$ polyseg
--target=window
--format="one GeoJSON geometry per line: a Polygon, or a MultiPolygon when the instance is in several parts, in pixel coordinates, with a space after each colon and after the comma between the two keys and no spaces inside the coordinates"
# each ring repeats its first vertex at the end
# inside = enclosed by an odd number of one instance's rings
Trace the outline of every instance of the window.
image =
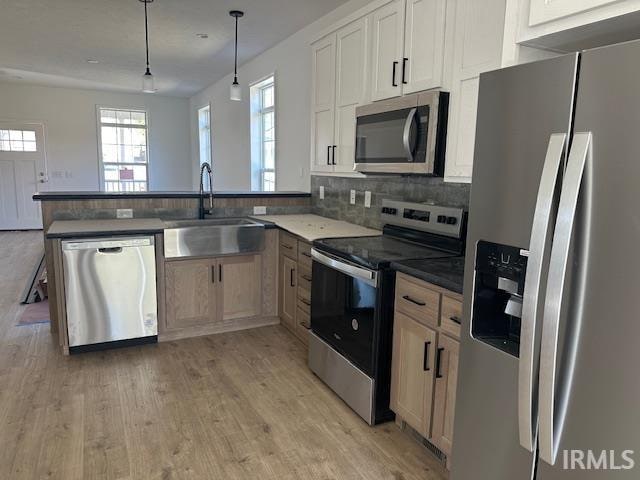
{"type": "Polygon", "coordinates": [[[100,156],[103,170],[104,190],[108,192],[121,192],[148,191],[148,128],[147,112],[140,110],[130,110],[103,108],[99,108],[100,138],[100,156]]]}
{"type": "Polygon", "coordinates": [[[0,129],[0,151],[17,152],[35,152],[37,151],[35,130],[12,130],[0,129]]]}
{"type": "Polygon", "coordinates": [[[275,171],[276,151],[276,139],[275,134],[276,130],[275,115],[275,80],[273,75],[251,86],[251,97],[252,119],[251,131],[252,137],[252,190],[275,191],[276,185],[275,171]]]}
{"type": "Polygon", "coordinates": [[[198,110],[199,144],[200,160],[201,165],[206,162],[211,164],[211,139],[210,116],[210,106],[208,105],[198,110]]]}

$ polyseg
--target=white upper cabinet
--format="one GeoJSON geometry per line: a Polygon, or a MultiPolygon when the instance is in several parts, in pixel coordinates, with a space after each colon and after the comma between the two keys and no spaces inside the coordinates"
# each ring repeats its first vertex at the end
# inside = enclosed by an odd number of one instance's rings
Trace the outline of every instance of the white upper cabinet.
{"type": "Polygon", "coordinates": [[[442,78],[445,32],[446,0],[406,0],[406,10],[404,48],[404,56],[401,63],[403,90],[404,94],[435,88],[442,86],[442,78]]]}
{"type": "Polygon", "coordinates": [[[530,0],[529,17],[529,25],[532,26],[569,16],[577,14],[613,3],[621,2],[619,0],[530,0]]]}
{"type": "Polygon", "coordinates": [[[312,45],[312,98],[311,146],[312,172],[352,172],[355,156],[355,129],[356,125],[355,112],[356,107],[367,102],[369,93],[367,72],[368,62],[369,17],[363,17],[349,24],[312,45]]]}
{"type": "Polygon", "coordinates": [[[402,68],[404,33],[404,20],[405,0],[396,0],[375,11],[372,16],[372,100],[380,100],[400,96],[402,92],[402,68]]]}
{"type": "Polygon", "coordinates": [[[356,119],[355,114],[356,107],[366,102],[368,90],[367,68],[368,18],[364,17],[339,30],[336,34],[336,87],[334,140],[335,148],[335,156],[333,160],[335,172],[352,172],[355,156],[356,119]]]}
{"type": "Polygon", "coordinates": [[[335,105],[335,64],[336,48],[335,35],[331,35],[313,44],[312,49],[312,112],[311,143],[312,171],[333,171],[332,163],[335,105]]]}

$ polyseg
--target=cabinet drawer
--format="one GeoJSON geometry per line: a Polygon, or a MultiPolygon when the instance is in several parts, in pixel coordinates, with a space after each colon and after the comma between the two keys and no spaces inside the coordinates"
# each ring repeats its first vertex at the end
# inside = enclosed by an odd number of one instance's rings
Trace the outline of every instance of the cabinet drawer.
{"type": "Polygon", "coordinates": [[[311,248],[311,244],[302,241],[298,241],[298,264],[307,267],[311,269],[312,265],[311,248]]]}
{"type": "Polygon", "coordinates": [[[298,242],[296,238],[290,234],[282,231],[280,233],[280,249],[281,253],[290,258],[297,260],[298,252],[298,242]]]}
{"type": "Polygon", "coordinates": [[[438,327],[440,300],[440,293],[428,288],[419,280],[415,280],[402,274],[398,274],[396,282],[395,310],[403,313],[411,317],[422,324],[434,327],[438,327]]]}
{"type": "Polygon", "coordinates": [[[442,297],[442,305],[440,319],[441,330],[459,339],[460,335],[462,316],[462,303],[460,300],[444,295],[442,297]]]}
{"type": "Polygon", "coordinates": [[[297,303],[298,308],[306,312],[306,313],[310,314],[311,300],[311,296],[310,291],[303,288],[298,288],[298,292],[297,303]]]}
{"type": "Polygon", "coordinates": [[[299,264],[298,269],[298,286],[311,292],[311,288],[312,278],[311,269],[306,267],[299,264]]]}
{"type": "Polygon", "coordinates": [[[296,318],[296,335],[304,342],[302,343],[308,344],[308,337],[310,328],[310,317],[309,313],[299,308],[298,307],[296,318]]]}

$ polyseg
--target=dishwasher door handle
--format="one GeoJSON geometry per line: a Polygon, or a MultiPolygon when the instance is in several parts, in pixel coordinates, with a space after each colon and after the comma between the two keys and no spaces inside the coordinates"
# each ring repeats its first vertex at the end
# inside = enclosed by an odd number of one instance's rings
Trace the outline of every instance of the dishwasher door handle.
{"type": "Polygon", "coordinates": [[[115,254],[122,253],[123,249],[122,247],[106,247],[104,248],[99,248],[96,250],[100,253],[105,254],[115,254]]]}

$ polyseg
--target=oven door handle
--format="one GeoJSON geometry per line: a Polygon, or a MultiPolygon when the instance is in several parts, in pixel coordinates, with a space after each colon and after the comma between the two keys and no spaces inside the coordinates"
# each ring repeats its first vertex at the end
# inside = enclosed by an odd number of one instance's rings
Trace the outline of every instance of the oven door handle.
{"type": "Polygon", "coordinates": [[[366,283],[374,287],[377,287],[378,276],[377,272],[353,265],[331,255],[320,252],[314,248],[312,248],[311,253],[313,260],[354,278],[362,280],[366,283]]]}
{"type": "Polygon", "coordinates": [[[403,144],[406,154],[408,162],[414,162],[414,155],[413,148],[411,144],[411,129],[414,123],[416,116],[417,112],[417,108],[413,107],[410,111],[405,121],[404,129],[403,134],[403,144]]]}

